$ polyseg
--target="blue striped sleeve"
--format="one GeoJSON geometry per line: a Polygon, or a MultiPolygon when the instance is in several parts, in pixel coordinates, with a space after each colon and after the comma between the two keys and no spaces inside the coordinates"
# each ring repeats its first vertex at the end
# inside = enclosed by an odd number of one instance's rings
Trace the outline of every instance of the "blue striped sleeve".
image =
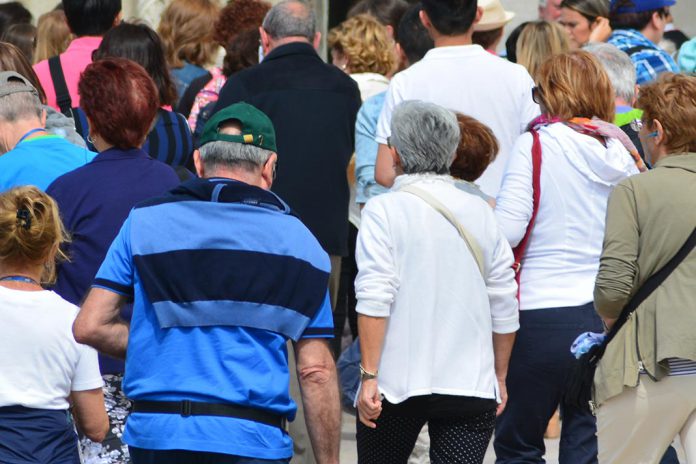
{"type": "Polygon", "coordinates": [[[310,321],[300,338],[302,339],[313,338],[334,338],[334,330],[332,308],[328,290],[327,289],[323,304],[310,321]]]}
{"type": "Polygon", "coordinates": [[[130,215],[122,226],[118,234],[112,243],[100,268],[91,286],[105,289],[120,294],[130,297],[133,296],[134,275],[133,256],[132,258],[130,235],[130,215]]]}

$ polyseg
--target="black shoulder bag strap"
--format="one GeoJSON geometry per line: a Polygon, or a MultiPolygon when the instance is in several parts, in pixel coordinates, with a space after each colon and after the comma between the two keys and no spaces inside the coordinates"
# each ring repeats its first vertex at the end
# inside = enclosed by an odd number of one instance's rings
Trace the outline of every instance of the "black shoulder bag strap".
{"type": "Polygon", "coordinates": [[[59,56],[53,56],[48,59],[48,65],[56,96],[57,104],[62,114],[72,119],[72,100],[67,85],[59,56]]]}
{"type": "Polygon", "coordinates": [[[569,379],[564,396],[565,403],[582,409],[589,408],[594,413],[594,405],[591,398],[596,368],[608,345],[613,339],[632,313],[655,291],[691,252],[696,245],[696,227],[683,245],[664,267],[648,278],[625,306],[620,315],[608,333],[603,343],[594,346],[577,360],[569,379]]]}

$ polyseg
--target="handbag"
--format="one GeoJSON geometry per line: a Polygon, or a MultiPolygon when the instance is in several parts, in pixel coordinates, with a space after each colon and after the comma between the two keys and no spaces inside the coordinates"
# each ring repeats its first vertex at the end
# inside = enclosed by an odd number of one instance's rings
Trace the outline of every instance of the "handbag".
{"type": "Polygon", "coordinates": [[[522,265],[522,260],[526,251],[536,219],[539,207],[541,189],[540,184],[540,179],[542,159],[542,150],[538,131],[534,129],[530,130],[533,137],[532,152],[532,174],[533,196],[532,194],[533,203],[532,214],[523,237],[513,251],[514,260],[513,267],[518,288],[517,293],[518,302],[520,297],[520,281],[522,265]]]}
{"type": "Polygon", "coordinates": [[[563,398],[565,403],[583,410],[588,410],[594,414],[596,406],[592,400],[592,389],[597,366],[605,352],[607,346],[625,323],[635,311],[666,279],[690,253],[696,244],[696,227],[687,240],[679,250],[664,267],[648,278],[625,306],[603,342],[594,346],[577,360],[570,375],[563,398]]]}

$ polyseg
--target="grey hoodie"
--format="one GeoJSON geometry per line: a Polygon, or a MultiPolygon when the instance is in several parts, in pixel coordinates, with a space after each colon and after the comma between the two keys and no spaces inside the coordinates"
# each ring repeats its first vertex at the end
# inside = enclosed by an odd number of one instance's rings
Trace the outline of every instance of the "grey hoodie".
{"type": "Polygon", "coordinates": [[[80,147],[86,147],[85,141],[75,129],[75,127],[73,119],[67,117],[53,108],[47,105],[44,105],[47,115],[45,128],[52,134],[57,135],[80,147]]]}

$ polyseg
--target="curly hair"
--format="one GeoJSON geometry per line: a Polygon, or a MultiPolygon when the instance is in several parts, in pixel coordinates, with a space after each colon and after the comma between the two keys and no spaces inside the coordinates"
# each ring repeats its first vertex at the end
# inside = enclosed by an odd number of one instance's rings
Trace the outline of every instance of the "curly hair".
{"type": "Polygon", "coordinates": [[[227,4],[221,11],[214,27],[213,39],[222,47],[227,48],[233,41],[240,32],[252,29],[258,29],[261,25],[265,16],[272,6],[263,0],[229,0],[227,4]]]}
{"type": "Polygon", "coordinates": [[[479,178],[490,164],[495,160],[499,150],[499,144],[491,129],[486,125],[471,117],[460,113],[456,113],[457,121],[460,129],[461,137],[460,141],[457,147],[455,158],[450,167],[450,173],[453,177],[467,181],[472,182],[479,178]]]}
{"type": "Polygon", "coordinates": [[[654,130],[653,120],[660,122],[664,130],[666,140],[665,144],[669,153],[692,152],[696,151],[696,76],[670,73],[664,73],[655,81],[641,87],[636,107],[644,111],[642,119],[650,130],[654,130]]]}
{"type": "Polygon", "coordinates": [[[213,32],[210,26],[217,19],[220,9],[216,2],[212,0],[174,0],[163,12],[158,30],[161,39],[164,46],[167,62],[171,68],[182,68],[186,62],[199,66],[206,66],[211,62],[218,46],[213,39],[213,32]]]}
{"type": "Polygon", "coordinates": [[[328,43],[330,48],[344,55],[348,60],[351,73],[359,73],[370,72],[387,75],[394,69],[396,59],[388,32],[385,26],[372,16],[366,14],[362,14],[350,18],[331,30],[328,37],[328,43]]]}

